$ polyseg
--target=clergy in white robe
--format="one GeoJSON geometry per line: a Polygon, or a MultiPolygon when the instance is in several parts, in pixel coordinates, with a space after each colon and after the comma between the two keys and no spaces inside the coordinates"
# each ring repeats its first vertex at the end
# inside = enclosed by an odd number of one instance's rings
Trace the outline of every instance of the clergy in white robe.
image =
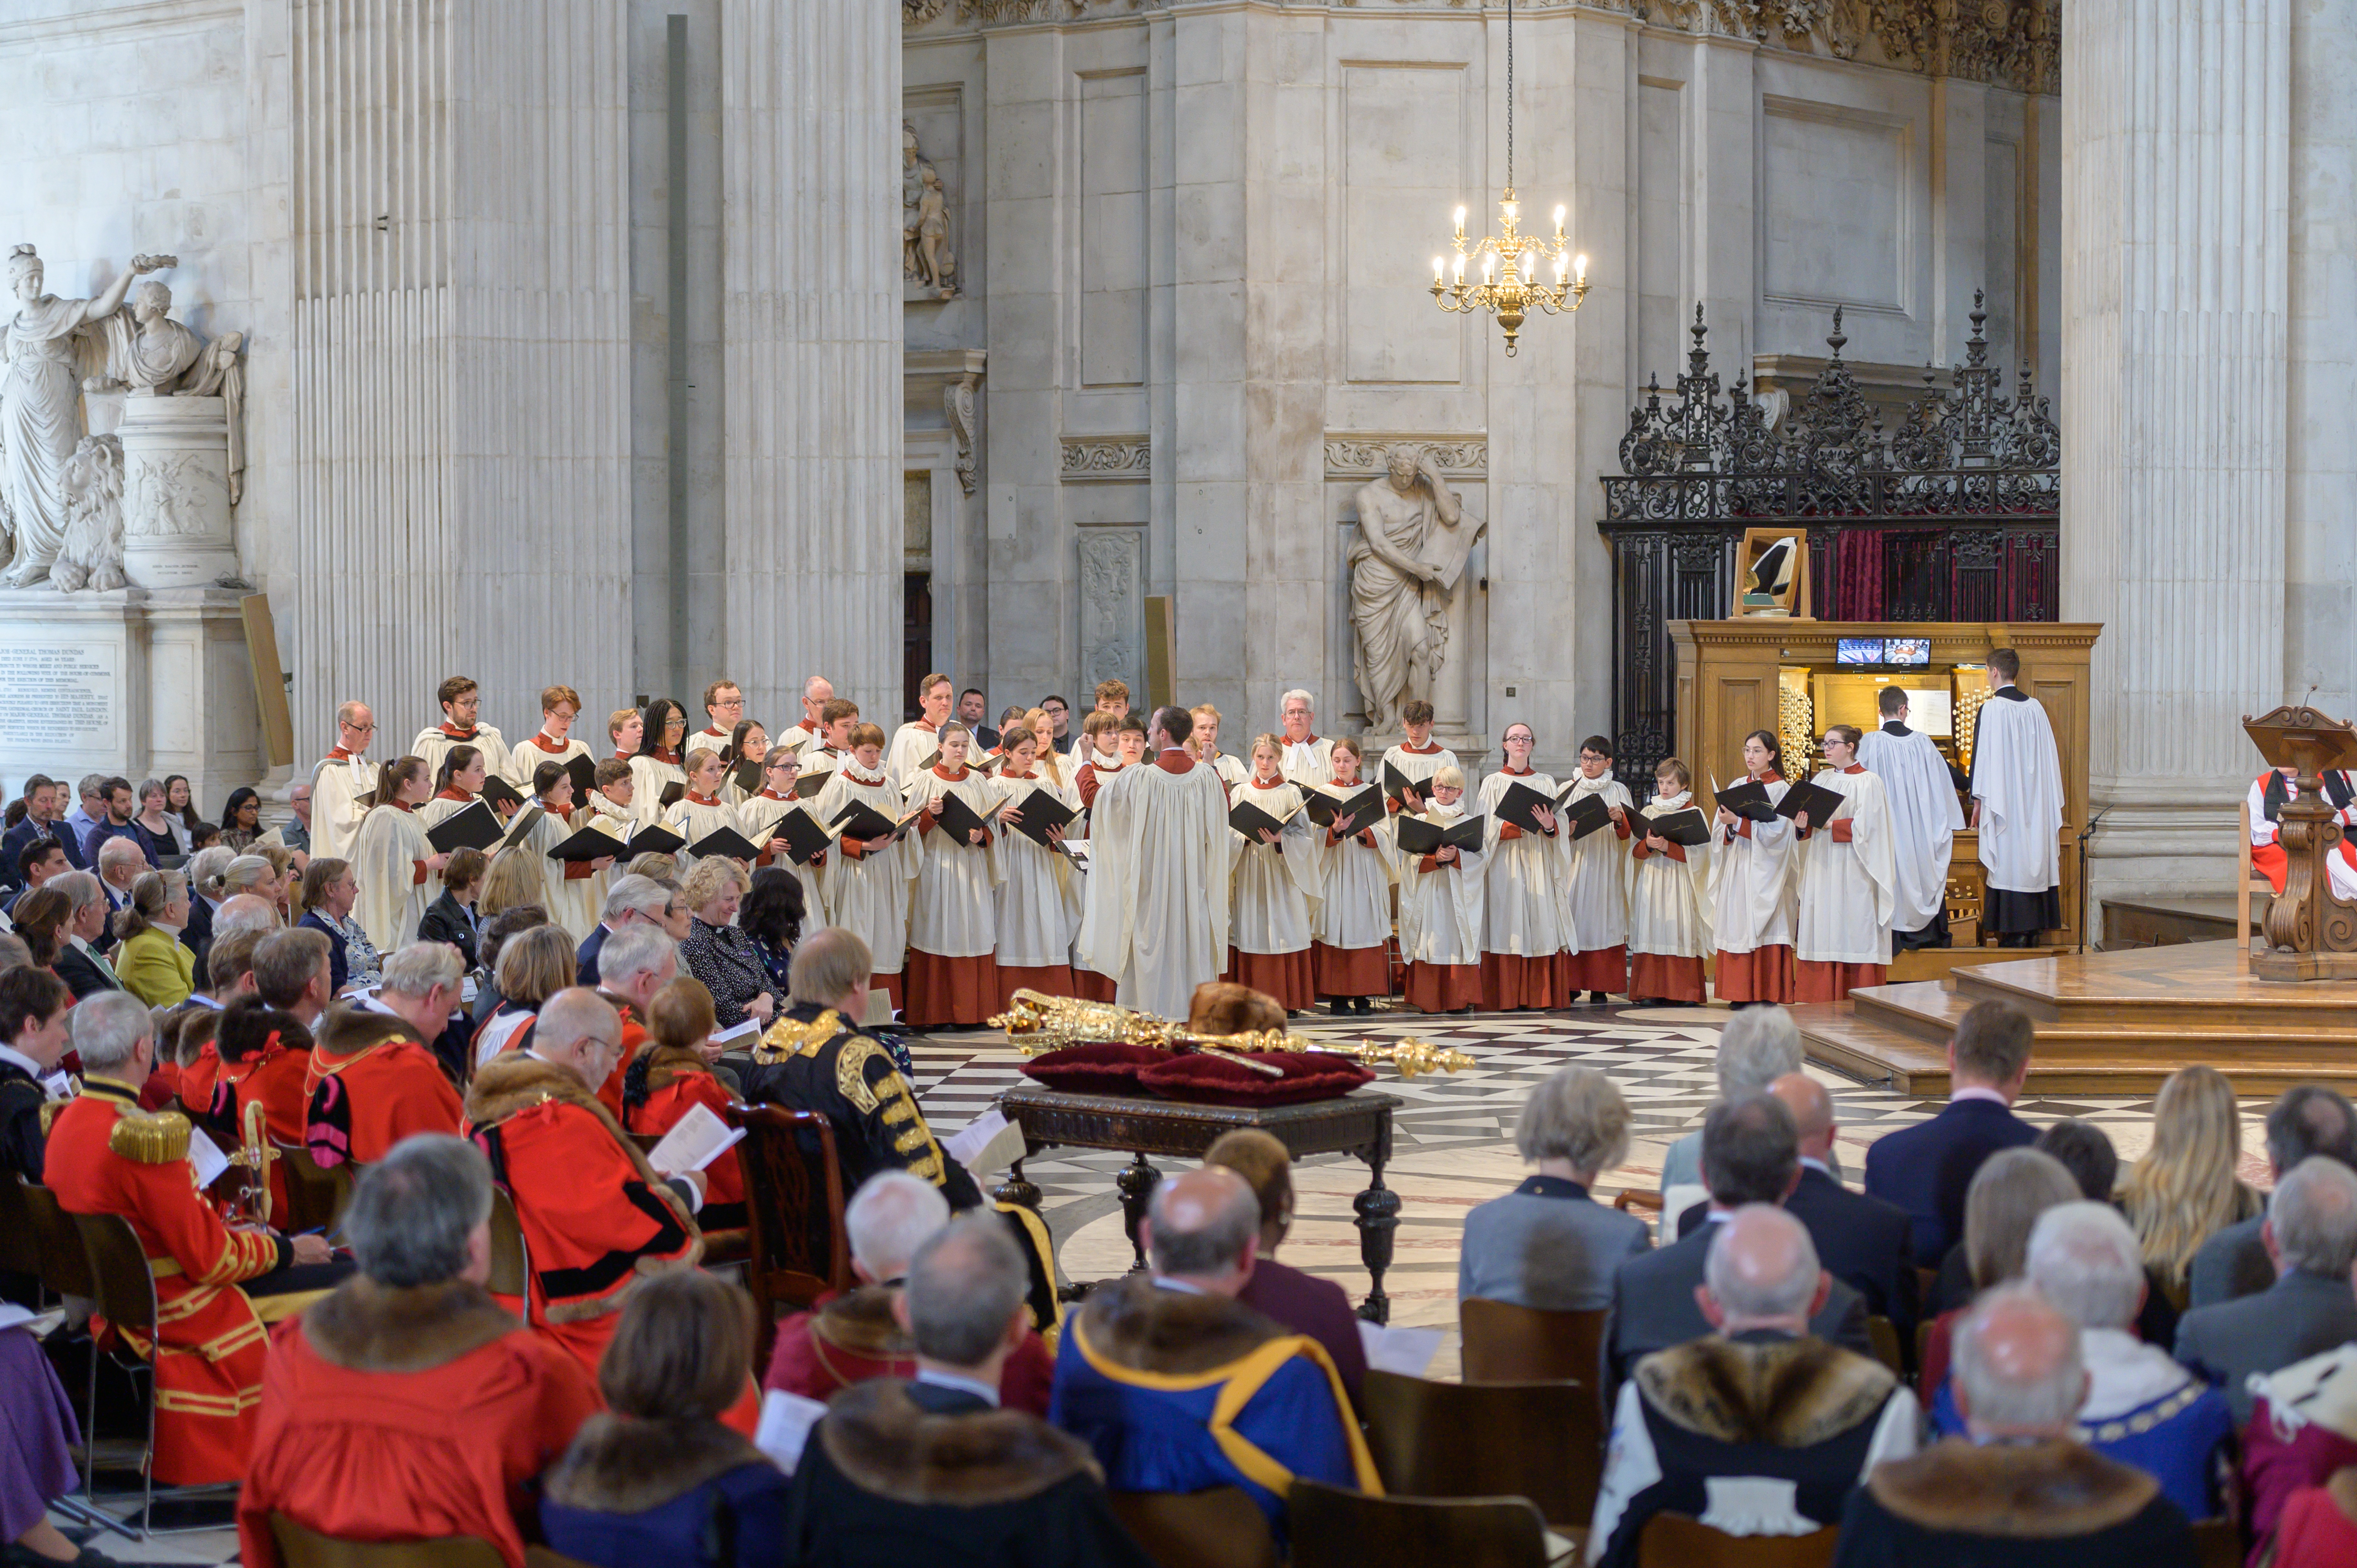
{"type": "MultiPolygon", "coordinates": [[[[1002,1007],[1018,988],[1053,995],[1073,994],[1070,953],[1083,915],[1082,875],[1063,854],[1044,846],[1019,829],[1011,814],[997,846],[1003,875],[996,890],[996,955],[1002,1007]]],[[[1053,759],[1041,757],[1039,736],[1030,726],[1006,730],[1001,752],[1006,759],[994,779],[1003,811],[1020,814],[1027,800],[1041,795],[1076,810],[1077,793],[1048,774],[1053,759]]]]}
{"type": "Polygon", "coordinates": [[[1582,742],[1569,806],[1590,795],[1600,797],[1612,815],[1611,822],[1579,838],[1564,835],[1567,867],[1563,886],[1570,938],[1558,961],[1558,990],[1566,1005],[1577,1001],[1584,991],[1596,1003],[1628,987],[1627,922],[1625,876],[1634,803],[1626,787],[1613,776],[1611,741],[1593,735],[1582,742]]]}
{"type": "Polygon", "coordinates": [[[504,776],[508,769],[508,746],[499,728],[478,722],[480,697],[478,683],[471,678],[455,675],[442,682],[437,691],[437,700],[444,717],[442,723],[419,731],[408,750],[426,763],[431,776],[438,776],[447,753],[454,745],[472,745],[482,754],[488,771],[504,776]]]}
{"type": "Polygon", "coordinates": [[[1092,814],[1090,889],[1080,950],[1091,970],[1115,977],[1117,1003],[1164,1019],[1185,1019],[1197,985],[1217,978],[1224,966],[1228,944],[1229,869],[1232,853],[1224,792],[1213,769],[1198,765],[1184,749],[1192,719],[1182,708],[1157,709],[1151,739],[1157,754],[1149,764],[1125,768],[1100,790],[1092,814]]]}
{"type": "MultiPolygon", "coordinates": [[[[1718,1000],[1741,1004],[1765,1002],[1788,1003],[1796,999],[1792,949],[1794,831],[1792,822],[1781,818],[1763,822],[1739,818],[1721,806],[1716,814],[1717,832],[1711,865],[1716,975],[1713,989],[1718,1000]]],[[[1776,737],[1765,730],[1753,732],[1745,738],[1743,756],[1748,777],[1765,785],[1770,800],[1780,802],[1789,788],[1780,771],[1781,749],[1776,737]]]]}
{"type": "Polygon", "coordinates": [[[504,775],[520,791],[530,792],[538,766],[547,762],[565,763],[576,757],[590,757],[590,747],[569,733],[579,711],[579,696],[571,687],[558,685],[545,689],[542,694],[543,724],[539,731],[512,746],[504,775]]]}
{"type": "Polygon", "coordinates": [[[1311,950],[1314,919],[1320,901],[1318,843],[1304,804],[1304,789],[1281,775],[1277,738],[1265,735],[1254,741],[1250,757],[1253,771],[1231,805],[1251,804],[1285,823],[1279,832],[1253,839],[1231,829],[1230,966],[1224,977],[1275,998],[1289,1014],[1315,1005],[1315,966],[1311,950]]]}
{"type": "MultiPolygon", "coordinates": [[[[2283,894],[2288,875],[2288,856],[2280,841],[2280,811],[2296,797],[2295,768],[2287,767],[2268,769],[2255,780],[2246,796],[2254,867],[2267,877],[2276,896],[2283,894]]],[[[2357,831],[2357,783],[2348,770],[2327,770],[2321,777],[2325,801],[2344,832],[2327,857],[2328,879],[2334,897],[2357,902],[2357,843],[2352,843],[2352,833],[2357,831]]]]}
{"type": "Polygon", "coordinates": [[[1994,693],[1977,712],[1971,764],[1971,786],[1979,858],[1985,873],[1984,929],[1998,933],[2001,946],[2034,946],[2044,930],[2061,929],[2059,834],[2062,824],[2063,785],[2051,726],[2044,707],[2017,688],[2020,660],[2012,650],[1996,650],[1987,665],[1994,693]]]}
{"type": "MultiPolygon", "coordinates": [[[[1326,997],[1334,1015],[1371,1013],[1372,998],[1391,993],[1388,944],[1392,932],[1391,896],[1395,875],[1387,848],[1388,822],[1377,813],[1361,820],[1339,819],[1329,826],[1313,828],[1318,845],[1320,898],[1312,923],[1312,949],[1317,994],[1326,997]]],[[[1357,740],[1338,736],[1330,751],[1335,777],[1324,792],[1337,800],[1356,793],[1361,786],[1362,752],[1357,740]]]]}
{"type": "Polygon", "coordinates": [[[311,855],[350,859],[350,848],[363,808],[358,802],[376,788],[378,768],[364,757],[375,729],[372,714],[365,703],[351,702],[341,704],[337,711],[339,742],[314,768],[312,779],[311,855]]]}
{"type": "Polygon", "coordinates": [[[1281,701],[1281,770],[1285,778],[1305,788],[1320,787],[1332,781],[1331,739],[1313,734],[1314,712],[1312,698],[1305,690],[1287,691],[1281,701]]]}
{"type": "Polygon", "coordinates": [[[1192,728],[1189,748],[1198,760],[1211,767],[1233,797],[1233,790],[1248,779],[1250,768],[1243,757],[1220,750],[1219,742],[1222,718],[1215,705],[1204,703],[1189,709],[1192,728]]]}
{"type": "Polygon", "coordinates": [[[449,857],[432,849],[414,811],[425,800],[431,783],[423,762],[408,756],[382,769],[377,788],[383,802],[368,810],[353,837],[349,854],[336,857],[350,860],[358,884],[358,897],[352,914],[382,954],[393,952],[414,940],[425,910],[440,890],[434,880],[449,857]]]}
{"type": "Polygon", "coordinates": [[[1557,787],[1551,777],[1528,767],[1535,735],[1528,725],[1515,721],[1501,735],[1506,766],[1482,780],[1477,809],[1485,815],[1483,886],[1486,909],[1481,939],[1481,1004],[1485,1011],[1551,1008],[1569,1004],[1558,988],[1564,971],[1556,959],[1577,943],[1563,890],[1568,861],[1561,824],[1549,811],[1544,817],[1550,830],[1535,835],[1500,819],[1496,810],[1510,788],[1520,782],[1551,799],[1557,787]]]}
{"type": "Polygon", "coordinates": [[[1691,777],[1682,761],[1668,757],[1657,767],[1654,796],[1643,810],[1627,864],[1626,884],[1629,916],[1630,994],[1633,1001],[1702,1006],[1706,1001],[1705,962],[1713,950],[1708,843],[1688,847],[1672,843],[1651,831],[1652,821],[1692,808],[1691,777]]]}
{"type": "Polygon", "coordinates": [[[1891,818],[1882,780],[1854,759],[1860,732],[1852,725],[1829,727],[1821,744],[1829,765],[1813,782],[1845,796],[1845,801],[1826,822],[1796,821],[1798,889],[1794,938],[1797,998],[1803,1003],[1840,1001],[1854,989],[1884,983],[1891,949],[1891,923],[1897,886],[1891,818]]]}
{"type": "Polygon", "coordinates": [[[915,776],[924,769],[926,759],[941,749],[941,729],[949,719],[953,685],[946,675],[928,674],[920,682],[920,717],[902,725],[895,732],[886,754],[887,771],[895,787],[906,791],[915,776]]]}
{"type": "Polygon", "coordinates": [[[694,749],[689,753],[685,770],[686,792],[662,814],[662,825],[683,838],[687,843],[676,853],[683,866],[696,857],[693,847],[709,834],[726,829],[735,830],[739,824],[735,808],[723,802],[719,793],[725,775],[717,750],[694,749]]]}
{"type": "Polygon", "coordinates": [[[915,836],[920,861],[911,887],[904,1018],[912,1028],[980,1025],[999,1009],[1001,998],[996,962],[996,896],[1004,874],[998,842],[1005,830],[993,818],[1006,802],[988,776],[966,765],[973,736],[962,722],[949,719],[939,729],[940,763],[910,777],[904,808],[920,810],[915,836]],[[955,796],[988,824],[956,837],[937,819],[940,807],[948,796],[955,796]]]}
{"type": "Polygon", "coordinates": [[[825,735],[824,708],[835,698],[831,682],[821,676],[812,676],[805,682],[800,697],[802,718],[777,736],[772,744],[786,747],[798,755],[821,743],[825,735]]]}
{"type": "MultiPolygon", "coordinates": [[[[871,952],[872,986],[887,991],[896,1010],[904,1004],[902,978],[909,927],[909,885],[919,867],[919,848],[912,830],[889,842],[840,835],[820,876],[825,923],[857,932],[871,952]]],[[[848,751],[814,801],[813,811],[821,822],[832,828],[840,813],[856,801],[888,818],[898,822],[903,811],[901,792],[891,786],[883,768],[884,736],[876,725],[861,724],[847,732],[848,751]]]]}
{"type": "Polygon", "coordinates": [[[1897,882],[1892,919],[1893,950],[1949,946],[1945,900],[1954,832],[1965,824],[1949,764],[1929,736],[1909,727],[1907,693],[1894,685],[1879,693],[1880,728],[1864,733],[1856,759],[1882,781],[1892,824],[1892,848],[1897,882]]]}
{"type": "MultiPolygon", "coordinates": [[[[1394,841],[1399,880],[1398,940],[1405,965],[1405,995],[1410,1004],[1425,1013],[1467,1012],[1482,1002],[1485,854],[1445,846],[1434,854],[1417,855],[1396,850],[1396,827],[1394,841]]],[[[1465,819],[1462,769],[1448,767],[1432,775],[1432,800],[1417,816],[1444,828],[1465,819]]]]}
{"type": "MultiPolygon", "coordinates": [[[[1402,722],[1406,738],[1384,750],[1381,765],[1369,777],[1388,777],[1383,768],[1394,769],[1414,784],[1423,785],[1442,767],[1462,767],[1453,750],[1433,741],[1431,734],[1435,720],[1434,705],[1423,699],[1411,699],[1402,708],[1402,722]]],[[[1425,790],[1413,791],[1417,798],[1405,803],[1386,794],[1387,813],[1423,808],[1425,790]]]]}

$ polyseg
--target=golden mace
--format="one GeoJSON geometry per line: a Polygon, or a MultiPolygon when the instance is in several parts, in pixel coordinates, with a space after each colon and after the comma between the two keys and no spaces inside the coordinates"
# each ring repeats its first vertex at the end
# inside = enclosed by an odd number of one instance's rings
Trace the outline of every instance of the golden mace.
{"type": "Polygon", "coordinates": [[[1361,1040],[1354,1047],[1334,1045],[1276,1029],[1213,1036],[1192,1034],[1181,1025],[1109,1004],[1049,995],[1026,988],[1014,992],[1008,1010],[987,1020],[991,1026],[1004,1029],[1014,1047],[1028,1057],[1076,1045],[1111,1043],[1169,1049],[1190,1047],[1222,1052],[1318,1051],[1348,1057],[1365,1066],[1390,1065],[1405,1079],[1434,1071],[1454,1072],[1476,1065],[1469,1054],[1411,1037],[1392,1045],[1361,1040]]]}

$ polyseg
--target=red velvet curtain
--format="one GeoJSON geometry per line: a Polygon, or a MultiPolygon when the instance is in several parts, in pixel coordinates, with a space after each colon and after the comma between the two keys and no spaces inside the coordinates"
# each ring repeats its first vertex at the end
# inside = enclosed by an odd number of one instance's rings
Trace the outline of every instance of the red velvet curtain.
{"type": "Polygon", "coordinates": [[[1830,604],[1816,612],[1821,618],[1875,622],[1886,618],[1884,530],[1846,526],[1836,536],[1830,604]]]}

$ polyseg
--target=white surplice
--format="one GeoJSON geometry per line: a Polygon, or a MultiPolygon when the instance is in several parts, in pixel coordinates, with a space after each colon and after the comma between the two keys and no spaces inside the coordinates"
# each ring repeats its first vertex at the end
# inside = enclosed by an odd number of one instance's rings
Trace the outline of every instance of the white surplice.
{"type": "Polygon", "coordinates": [[[1561,828],[1554,837],[1524,832],[1512,840],[1503,839],[1496,808],[1512,784],[1520,783],[1551,799],[1557,788],[1550,776],[1539,772],[1515,773],[1501,769],[1483,779],[1477,800],[1487,819],[1484,825],[1485,868],[1481,879],[1486,902],[1481,950],[1532,959],[1544,959],[1578,946],[1564,891],[1567,865],[1561,828]]]}
{"type": "MultiPolygon", "coordinates": [[[[1403,961],[1441,965],[1480,965],[1483,950],[1484,887],[1487,856],[1480,851],[1460,851],[1458,862],[1439,864],[1431,872],[1421,869],[1421,857],[1396,849],[1395,828],[1393,841],[1399,881],[1399,939],[1403,961]]],[[[1422,820],[1447,828],[1468,816],[1461,800],[1456,806],[1428,802],[1422,820]]]]}
{"type": "Polygon", "coordinates": [[[1305,788],[1319,787],[1330,783],[1333,776],[1331,738],[1314,736],[1308,740],[1297,743],[1286,741],[1279,732],[1280,771],[1287,780],[1305,788]]]}
{"type": "Polygon", "coordinates": [[[1236,794],[1233,804],[1250,803],[1286,822],[1277,844],[1272,845],[1232,831],[1230,944],[1241,952],[1281,954],[1308,950],[1321,895],[1318,847],[1300,787],[1281,778],[1271,787],[1251,779],[1236,794]]]}
{"type": "Polygon", "coordinates": [[[685,787],[686,776],[682,766],[645,754],[639,754],[628,758],[633,782],[631,811],[638,822],[644,824],[660,824],[663,814],[661,797],[672,783],[685,787]]]}
{"type": "MultiPolygon", "coordinates": [[[[1003,876],[998,850],[999,826],[994,822],[986,829],[983,844],[954,841],[939,823],[911,835],[920,859],[911,891],[909,946],[937,957],[962,958],[991,955],[996,948],[996,889],[1003,876]]],[[[986,822],[1002,800],[989,777],[966,767],[949,779],[937,768],[914,774],[908,786],[905,809],[929,808],[952,793],[986,822]]]]}
{"type": "Polygon", "coordinates": [[[570,737],[554,751],[547,748],[547,738],[544,733],[536,732],[509,750],[506,768],[496,769],[522,793],[530,796],[534,789],[533,775],[542,763],[569,763],[575,757],[588,757],[592,755],[587,746],[577,738],[570,737]]]}
{"type": "MultiPolygon", "coordinates": [[[[1598,951],[1626,943],[1628,929],[1625,875],[1629,843],[1609,823],[1582,838],[1567,841],[1565,895],[1577,951],[1598,951]]],[[[1609,772],[1599,779],[1577,776],[1566,807],[1593,794],[1633,818],[1633,800],[1625,786],[1609,772]]]]}
{"type": "Polygon", "coordinates": [[[1894,721],[1864,735],[1857,746],[1857,759],[1882,782],[1890,820],[1896,889],[1890,925],[1895,931],[1915,932],[1932,924],[1943,910],[1954,833],[1965,823],[1946,761],[1930,736],[1894,721]]]}
{"type": "Polygon", "coordinates": [[[1456,754],[1449,748],[1432,744],[1426,750],[1418,751],[1403,742],[1391,746],[1382,755],[1381,763],[1369,776],[1378,779],[1385,778],[1383,764],[1395,768],[1407,779],[1419,786],[1444,767],[1461,767],[1456,754]]]}
{"type": "Polygon", "coordinates": [[[471,806],[480,797],[462,794],[457,799],[450,798],[450,791],[435,796],[414,809],[420,826],[429,832],[448,819],[471,806]]]}
{"type": "MultiPolygon", "coordinates": [[[[807,814],[808,800],[780,800],[764,789],[735,805],[740,832],[757,845],[768,844],[774,852],[771,864],[793,873],[803,886],[806,928],[814,929],[821,907],[820,866],[792,861],[783,836],[770,838],[772,828],[792,811],[807,814]]],[[[824,852],[824,858],[832,858],[834,851],[824,852]]]]}
{"type": "Polygon", "coordinates": [[[1211,757],[1200,759],[1209,762],[1231,793],[1232,800],[1232,790],[1243,786],[1251,776],[1250,767],[1245,760],[1232,754],[1222,752],[1211,757]]]}
{"type": "Polygon", "coordinates": [[[1229,903],[1228,871],[1232,854],[1224,792],[1213,769],[1199,766],[1176,774],[1155,761],[1122,770],[1099,790],[1092,811],[1090,890],[1080,950],[1091,970],[1114,978],[1118,1004],[1163,1018],[1185,1019],[1197,985],[1218,977],[1226,966],[1229,903]]]}
{"type": "Polygon", "coordinates": [[[473,746],[481,753],[488,772],[505,778],[508,774],[510,748],[496,727],[479,724],[472,736],[451,736],[439,725],[422,730],[413,741],[408,752],[426,761],[430,778],[438,777],[442,763],[451,748],[461,744],[473,746]]]}
{"type": "Polygon", "coordinates": [[[363,757],[342,757],[333,750],[316,766],[312,776],[313,800],[310,854],[315,858],[350,858],[351,844],[360,823],[362,810],[357,803],[360,797],[372,792],[376,787],[376,766],[363,757]]]}
{"type": "Polygon", "coordinates": [[[1846,797],[1829,822],[1811,822],[1809,836],[1797,846],[1798,896],[1793,943],[1796,961],[1888,965],[1891,955],[1892,914],[1896,886],[1891,821],[1881,779],[1856,764],[1853,771],[1822,770],[1813,781],[1846,797]],[[1850,841],[1837,842],[1829,831],[1833,822],[1850,822],[1850,841]]]}
{"type": "MultiPolygon", "coordinates": [[[[1706,959],[1714,950],[1709,871],[1711,854],[1708,844],[1684,847],[1684,862],[1666,854],[1649,854],[1641,860],[1632,852],[1626,859],[1625,884],[1629,914],[1627,947],[1631,954],[1706,959]]],[[[1665,817],[1693,805],[1692,792],[1686,789],[1666,797],[1655,796],[1643,815],[1665,817]]],[[[1645,824],[1641,821],[1631,825],[1637,840],[1642,840],[1645,824]]]]}
{"type": "MultiPolygon", "coordinates": [[[[567,863],[552,858],[548,852],[565,842],[576,831],[567,816],[544,810],[522,840],[507,853],[528,855],[541,886],[536,898],[552,920],[571,934],[576,945],[586,940],[597,922],[602,908],[602,892],[596,875],[568,879],[565,875],[567,863]]],[[[532,800],[525,810],[540,803],[532,800]]]]}
{"type": "Polygon", "coordinates": [[[336,857],[350,861],[359,893],[352,913],[381,953],[390,954],[414,940],[425,910],[440,890],[431,874],[418,880],[421,864],[435,854],[414,811],[390,804],[371,809],[362,819],[347,853],[336,857]]]}
{"type": "MultiPolygon", "coordinates": [[[[920,861],[913,830],[898,840],[855,860],[843,852],[839,842],[828,854],[820,877],[825,924],[854,929],[869,946],[874,974],[899,974],[903,966],[908,936],[909,885],[920,861]]],[[[812,813],[831,828],[836,815],[856,800],[895,821],[902,811],[901,795],[880,772],[868,774],[847,758],[815,799],[812,813]]]]}
{"type": "MultiPolygon", "coordinates": [[[[1045,847],[1016,827],[1009,827],[997,845],[1004,876],[996,890],[996,958],[1003,967],[1046,968],[1067,963],[1083,911],[1081,874],[1063,854],[1045,847]]],[[[1001,776],[995,780],[998,801],[1022,801],[1037,791],[1077,810],[1077,794],[1036,772],[1023,776],[1001,776]]]]}
{"type": "Polygon", "coordinates": [[[938,728],[920,719],[903,724],[893,735],[884,757],[886,774],[895,788],[907,792],[923,760],[940,749],[938,728]]]}
{"type": "Polygon", "coordinates": [[[1971,790],[1980,803],[1978,854],[1991,889],[2040,894],[2059,886],[2059,832],[2062,823],[2063,788],[2050,723],[2042,704],[2009,686],[1998,689],[1978,710],[1975,730],[1971,790]]]}
{"type": "MultiPolygon", "coordinates": [[[[1748,822],[1748,835],[1736,828],[1716,828],[1712,856],[1713,940],[1716,949],[1738,955],[1769,946],[1790,945],[1793,940],[1795,832],[1792,822],[1780,818],[1763,822],[1748,822]]],[[[1766,783],[1770,800],[1780,802],[1790,786],[1779,777],[1766,783]]]]}
{"type": "Polygon", "coordinates": [[[661,825],[686,840],[686,844],[675,854],[683,867],[696,858],[692,847],[707,835],[726,829],[734,830],[739,825],[735,808],[716,802],[706,804],[691,796],[683,796],[662,814],[661,825]]]}
{"type": "MultiPolygon", "coordinates": [[[[1313,920],[1312,938],[1331,948],[1355,950],[1381,946],[1392,934],[1391,888],[1396,877],[1393,859],[1384,845],[1389,825],[1380,813],[1371,821],[1354,822],[1348,836],[1340,844],[1326,844],[1327,829],[1313,827],[1313,842],[1318,847],[1320,868],[1320,899],[1313,920]],[[1361,832],[1372,832],[1373,844],[1361,842],[1361,832]]],[[[1363,785],[1331,785],[1325,791],[1337,800],[1358,791],[1363,785]]]]}

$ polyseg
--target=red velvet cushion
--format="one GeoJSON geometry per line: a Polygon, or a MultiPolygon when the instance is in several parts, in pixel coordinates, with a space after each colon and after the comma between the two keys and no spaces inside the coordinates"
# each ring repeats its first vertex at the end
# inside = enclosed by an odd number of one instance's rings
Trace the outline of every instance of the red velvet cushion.
{"type": "Polygon", "coordinates": [[[1114,1043],[1092,1043],[1059,1048],[1027,1061],[1019,1070],[1047,1087],[1069,1092],[1138,1096],[1148,1093],[1139,1081],[1140,1069],[1166,1059],[1170,1053],[1158,1047],[1114,1043]]]}
{"type": "Polygon", "coordinates": [[[1238,1060],[1214,1053],[1198,1052],[1170,1058],[1138,1072],[1139,1081],[1156,1093],[1174,1101],[1248,1107],[1284,1104],[1338,1098],[1374,1079],[1375,1074],[1350,1058],[1329,1053],[1309,1052],[1250,1053],[1248,1059],[1279,1067],[1284,1076],[1274,1077],[1254,1070],[1238,1060]]]}

